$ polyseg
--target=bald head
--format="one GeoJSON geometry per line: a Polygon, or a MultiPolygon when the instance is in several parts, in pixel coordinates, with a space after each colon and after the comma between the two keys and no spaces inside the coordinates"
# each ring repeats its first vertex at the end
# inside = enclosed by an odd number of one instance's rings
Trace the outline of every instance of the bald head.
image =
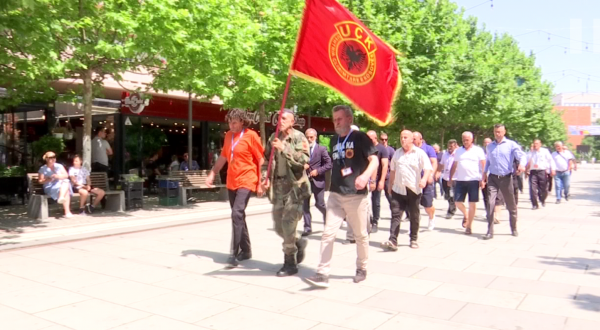
{"type": "Polygon", "coordinates": [[[417,131],[413,132],[412,131],[413,137],[413,142],[415,146],[421,147],[421,146],[423,142],[423,137],[421,133],[417,131]]]}
{"type": "Polygon", "coordinates": [[[374,145],[376,145],[378,144],[377,133],[373,130],[369,130],[366,134],[372,141],[374,145]]]}
{"type": "Polygon", "coordinates": [[[487,146],[488,145],[492,142],[491,138],[485,138],[483,141],[483,148],[485,149],[487,146]]]}
{"type": "Polygon", "coordinates": [[[405,151],[409,151],[412,147],[414,142],[414,133],[408,130],[402,130],[400,138],[402,147],[405,151]]]}

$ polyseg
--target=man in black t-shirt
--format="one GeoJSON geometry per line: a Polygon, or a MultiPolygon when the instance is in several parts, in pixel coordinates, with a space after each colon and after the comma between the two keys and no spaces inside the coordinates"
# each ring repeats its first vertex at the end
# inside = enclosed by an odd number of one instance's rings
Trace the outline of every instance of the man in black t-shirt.
{"type": "Polygon", "coordinates": [[[380,218],[380,209],[381,193],[385,187],[386,177],[388,172],[389,156],[387,147],[386,147],[378,142],[377,133],[372,130],[367,132],[367,135],[371,140],[377,150],[377,154],[379,162],[376,178],[376,188],[372,192],[371,197],[372,203],[373,217],[371,220],[371,233],[376,233],[378,230],[378,222],[380,218]]]}
{"type": "Polygon", "coordinates": [[[326,224],[321,241],[321,256],[316,275],[305,280],[317,287],[329,287],[328,279],[336,234],[345,218],[354,235],[357,248],[357,271],[353,281],[357,283],[366,280],[366,269],[368,257],[367,208],[368,204],[367,187],[372,174],[376,171],[379,165],[377,150],[367,135],[359,131],[351,131],[350,127],[353,121],[353,112],[349,106],[340,105],[333,108],[333,122],[337,135],[331,139],[332,162],[333,162],[330,193],[327,203],[326,224]]]}

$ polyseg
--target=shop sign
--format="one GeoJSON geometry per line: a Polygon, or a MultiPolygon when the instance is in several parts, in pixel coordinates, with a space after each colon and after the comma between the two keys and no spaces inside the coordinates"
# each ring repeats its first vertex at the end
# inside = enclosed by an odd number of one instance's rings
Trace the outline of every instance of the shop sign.
{"type": "MultiPolygon", "coordinates": [[[[259,112],[254,112],[246,111],[245,118],[249,121],[254,125],[258,124],[260,121],[260,117],[259,112]]],[[[279,112],[274,112],[266,114],[265,123],[269,123],[273,126],[276,126],[279,116],[279,112]]],[[[295,114],[295,123],[294,127],[298,127],[302,129],[306,126],[306,119],[302,118],[295,114]]]]}
{"type": "Polygon", "coordinates": [[[145,107],[149,105],[149,99],[144,99],[142,94],[140,93],[134,93],[129,96],[126,97],[123,102],[124,106],[129,108],[131,112],[135,114],[139,114],[143,111],[145,107]]]}

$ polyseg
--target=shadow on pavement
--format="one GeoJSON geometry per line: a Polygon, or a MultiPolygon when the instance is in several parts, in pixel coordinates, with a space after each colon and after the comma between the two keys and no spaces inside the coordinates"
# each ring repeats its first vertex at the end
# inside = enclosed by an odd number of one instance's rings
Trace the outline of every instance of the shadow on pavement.
{"type": "Polygon", "coordinates": [[[597,312],[600,312],[600,296],[593,295],[589,294],[583,294],[581,295],[577,295],[576,299],[574,301],[575,304],[581,309],[597,312]]]}
{"type": "MultiPolygon", "coordinates": [[[[556,265],[565,267],[570,269],[579,270],[587,270],[586,274],[596,275],[600,275],[600,260],[596,259],[592,259],[579,257],[558,257],[558,258],[543,256],[539,256],[538,258],[542,259],[542,263],[550,265],[556,265]]],[[[600,281],[600,277],[598,280],[600,281]]]]}

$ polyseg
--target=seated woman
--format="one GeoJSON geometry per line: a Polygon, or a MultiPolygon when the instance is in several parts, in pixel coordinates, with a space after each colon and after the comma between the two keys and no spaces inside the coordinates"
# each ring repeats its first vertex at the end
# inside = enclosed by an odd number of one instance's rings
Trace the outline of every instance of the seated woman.
{"type": "Polygon", "coordinates": [[[85,214],[86,210],[85,209],[87,198],[90,193],[96,196],[96,197],[92,205],[87,204],[87,212],[91,214],[105,196],[104,190],[97,188],[91,187],[90,173],[87,169],[82,167],[82,160],[79,155],[75,155],[73,162],[73,166],[69,170],[69,176],[76,192],[80,193],[80,203],[79,214],[85,214]]]}
{"type": "Polygon", "coordinates": [[[72,193],[71,186],[68,178],[68,174],[63,165],[56,163],[56,156],[54,152],[49,151],[44,154],[43,158],[47,165],[42,166],[39,171],[39,182],[43,185],[44,193],[49,196],[60,204],[63,204],[65,217],[69,218],[74,217],[70,210],[70,197],[72,193]]]}

